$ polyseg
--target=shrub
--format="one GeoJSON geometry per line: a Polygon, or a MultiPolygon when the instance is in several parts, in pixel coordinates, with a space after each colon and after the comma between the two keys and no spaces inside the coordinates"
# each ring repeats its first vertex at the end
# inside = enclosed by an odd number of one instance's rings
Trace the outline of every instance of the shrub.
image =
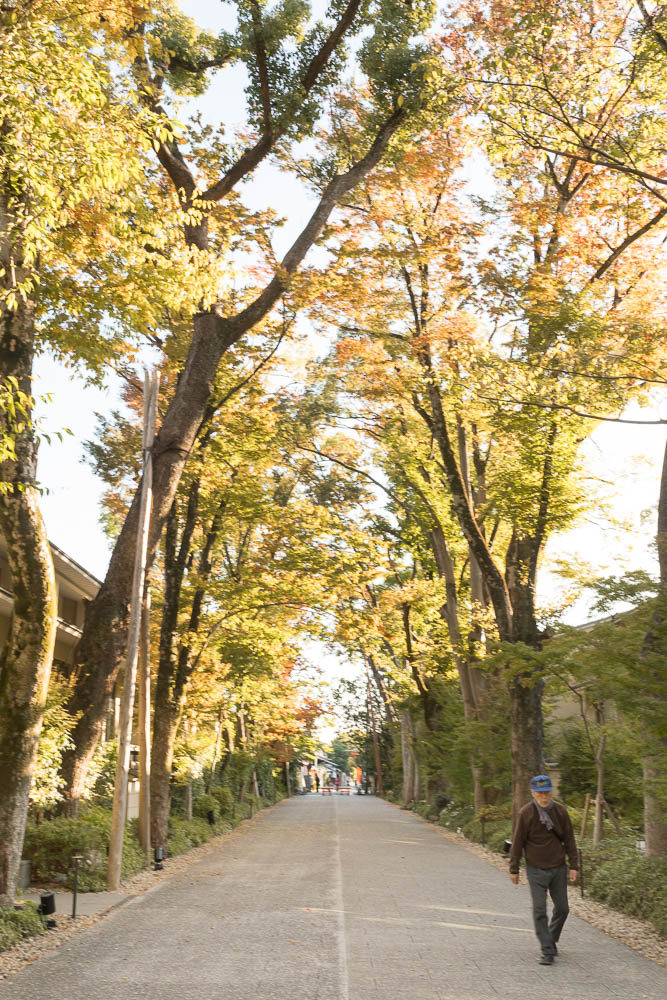
{"type": "Polygon", "coordinates": [[[435,804],[424,801],[414,803],[413,810],[424,819],[430,820],[435,822],[438,818],[438,810],[435,804]]]}
{"type": "Polygon", "coordinates": [[[584,873],[585,883],[592,898],[596,899],[628,914],[651,922],[660,934],[667,936],[667,857],[647,857],[636,849],[632,840],[610,839],[593,848],[584,849],[584,873]]]}
{"type": "Polygon", "coordinates": [[[504,853],[504,844],[506,840],[511,840],[513,827],[511,819],[494,824],[492,829],[486,831],[486,840],[488,848],[497,853],[504,853]]]}
{"type": "Polygon", "coordinates": [[[438,824],[452,830],[457,830],[461,828],[473,818],[474,814],[474,808],[470,805],[458,803],[452,801],[441,810],[438,819],[438,824]]]}
{"type": "Polygon", "coordinates": [[[213,793],[218,803],[220,815],[224,817],[231,818],[234,812],[234,802],[231,790],[226,786],[218,786],[213,793]]]}
{"type": "MultiPolygon", "coordinates": [[[[111,812],[100,807],[89,807],[78,820],[61,817],[38,824],[27,824],[23,855],[32,862],[32,877],[38,881],[58,881],[71,888],[73,875],[72,855],[78,854],[84,856],[84,863],[80,865],[78,881],[80,889],[84,891],[104,891],[107,887],[107,859],[111,825],[111,812]]],[[[136,821],[131,821],[125,828],[121,874],[124,879],[146,867],[147,859],[137,837],[136,821]]]]}
{"type": "Polygon", "coordinates": [[[175,856],[186,852],[194,847],[200,846],[229,827],[225,825],[216,827],[211,826],[208,821],[198,817],[188,821],[180,817],[171,816],[169,820],[168,845],[168,852],[170,856],[175,856]]]}
{"type": "Polygon", "coordinates": [[[86,780],[84,796],[98,807],[100,806],[110,809],[113,803],[118,751],[118,742],[114,739],[99,743],[93,756],[86,780]]]}
{"type": "Polygon", "coordinates": [[[217,798],[211,794],[204,793],[195,799],[193,805],[193,816],[204,819],[208,821],[208,814],[212,811],[216,824],[220,817],[220,804],[217,798]]]}
{"type": "Polygon", "coordinates": [[[247,798],[244,802],[236,804],[235,818],[238,822],[249,818],[253,815],[254,810],[252,802],[247,798]]]}
{"type": "Polygon", "coordinates": [[[36,905],[28,901],[22,910],[16,910],[8,908],[0,908],[0,952],[11,948],[25,938],[41,934],[45,931],[44,921],[37,911],[36,905]]]}

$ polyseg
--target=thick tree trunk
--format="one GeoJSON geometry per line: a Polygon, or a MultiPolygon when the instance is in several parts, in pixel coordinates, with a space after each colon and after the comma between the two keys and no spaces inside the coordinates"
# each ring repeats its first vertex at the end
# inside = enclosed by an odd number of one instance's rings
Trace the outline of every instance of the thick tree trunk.
{"type": "Polygon", "coordinates": [[[517,678],[510,685],[511,746],[512,766],[512,806],[515,817],[521,808],[530,798],[530,779],[544,770],[543,748],[544,744],[542,712],[543,681],[523,683],[522,678],[517,678]]]}
{"type": "MultiPolygon", "coordinates": [[[[185,465],[212,402],[213,385],[222,355],[269,314],[324,228],[335,205],[379,163],[393,135],[405,121],[406,111],[399,108],[381,125],[366,154],[342,174],[334,176],[324,190],[314,212],[282,260],[280,268],[258,297],[235,316],[222,316],[217,308],[196,314],[187,359],[157,437],[153,454],[153,509],[147,559],[150,567],[167,517],[172,506],[185,465]]],[[[92,756],[102,732],[105,707],[125,652],[128,621],[129,592],[139,508],[138,490],[116,542],[105,580],[96,598],[88,605],[83,633],[76,655],[76,687],[67,709],[79,716],[73,735],[74,749],[62,762],[70,812],[75,812],[92,756]]],[[[198,227],[186,229],[189,244],[207,248],[207,218],[198,227]]],[[[215,199],[223,195],[215,189],[215,199]]]]}
{"type": "Polygon", "coordinates": [[[190,488],[179,545],[178,538],[179,512],[175,504],[167,517],[164,545],[165,578],[153,723],[153,738],[151,752],[151,840],[153,848],[160,847],[166,850],[171,799],[170,783],[175,738],[183,709],[174,693],[174,688],[177,665],[175,646],[183,579],[197,517],[199,498],[199,483],[195,479],[190,488]]]}
{"type": "MultiPolygon", "coordinates": [[[[438,573],[445,581],[447,601],[440,609],[440,615],[447,624],[454,660],[458,673],[464,711],[464,716],[467,723],[475,723],[481,719],[483,711],[481,697],[484,685],[480,671],[472,665],[464,654],[459,619],[458,596],[454,568],[442,526],[438,523],[429,534],[438,573]]],[[[487,804],[487,783],[485,777],[483,748],[471,743],[470,757],[474,806],[477,811],[487,804]]],[[[489,796],[495,799],[496,795],[494,788],[489,788],[489,796]]],[[[471,552],[470,559],[475,560],[471,552]]]]}
{"type": "Polygon", "coordinates": [[[665,782],[664,768],[667,757],[667,739],[659,737],[655,734],[657,720],[664,718],[664,687],[665,665],[667,661],[667,447],[666,443],[662,472],[658,508],[657,543],[660,571],[660,590],[650,626],[643,643],[642,657],[649,668],[649,675],[644,696],[643,717],[644,741],[647,749],[643,762],[644,796],[644,834],[647,856],[667,855],[667,811],[663,798],[659,794],[659,786],[665,782]]]}
{"type": "MultiPolygon", "coordinates": [[[[132,577],[140,495],[137,491],[115,546],[105,580],[96,598],[88,605],[83,635],[77,648],[75,670],[76,686],[68,707],[69,712],[80,715],[72,735],[75,747],[63,760],[63,772],[67,784],[70,813],[75,813],[90,762],[101,733],[104,711],[126,649],[130,584],[132,577]]],[[[184,370],[155,441],[153,463],[153,510],[147,560],[149,565],[155,553],[165,522],[173,503],[184,466],[210,403],[213,381],[224,346],[217,325],[218,316],[208,313],[196,316],[192,344],[184,370]]]]}
{"type": "MultiPolygon", "coordinates": [[[[22,849],[34,766],[52,660],[57,618],[56,584],[51,554],[38,503],[36,484],[37,445],[32,427],[26,426],[14,436],[14,429],[7,424],[5,410],[0,432],[15,439],[15,457],[0,464],[0,481],[6,485],[0,496],[0,529],[6,541],[14,599],[9,635],[0,660],[0,905],[12,906],[22,849]]],[[[31,393],[33,317],[31,306],[20,301],[17,310],[3,315],[0,331],[0,379],[17,378],[19,390],[27,395],[31,393]]]]}
{"type": "Polygon", "coordinates": [[[403,709],[400,715],[403,782],[402,783],[402,804],[406,806],[418,799],[420,791],[419,786],[419,776],[418,763],[415,751],[416,732],[414,720],[408,709],[403,709]]]}
{"type": "Polygon", "coordinates": [[[168,821],[171,803],[170,783],[175,739],[181,716],[180,709],[169,700],[161,702],[159,710],[156,698],[153,728],[153,736],[151,752],[151,841],[153,849],[160,847],[166,850],[168,834],[168,821]]]}

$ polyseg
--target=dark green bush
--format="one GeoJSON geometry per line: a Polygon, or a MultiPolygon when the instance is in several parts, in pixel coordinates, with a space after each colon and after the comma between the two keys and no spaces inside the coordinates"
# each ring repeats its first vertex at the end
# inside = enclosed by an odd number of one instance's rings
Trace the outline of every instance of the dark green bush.
{"type": "Polygon", "coordinates": [[[228,828],[227,826],[211,826],[207,820],[197,817],[190,821],[184,819],[180,817],[171,816],[169,820],[168,845],[168,852],[171,857],[182,854],[195,847],[202,845],[228,828]]]}
{"type": "Polygon", "coordinates": [[[413,811],[414,811],[423,818],[435,822],[438,818],[438,810],[435,804],[424,801],[413,803],[413,811]]]}
{"type": "Polygon", "coordinates": [[[209,811],[213,813],[216,823],[220,817],[220,804],[217,798],[211,794],[203,793],[194,800],[193,807],[193,816],[204,819],[208,821],[208,817],[209,811]]]}
{"type": "Polygon", "coordinates": [[[438,820],[438,824],[452,830],[456,830],[460,829],[474,817],[474,809],[471,805],[458,803],[453,801],[441,809],[438,820]]]}
{"type": "Polygon", "coordinates": [[[492,824],[491,828],[486,828],[486,843],[489,849],[497,853],[504,853],[504,844],[506,840],[511,840],[513,827],[511,819],[492,824]]]}
{"type": "MultiPolygon", "coordinates": [[[[81,854],[85,859],[79,870],[79,888],[84,891],[104,891],[107,887],[107,857],[111,824],[111,811],[98,807],[89,807],[78,820],[60,817],[36,825],[29,823],[26,829],[23,854],[31,863],[32,876],[35,881],[52,882],[57,881],[71,887],[73,870],[72,855],[81,854]]],[[[124,879],[146,867],[146,857],[137,838],[136,821],[130,821],[125,830],[121,874],[124,879]]]]}
{"type": "Polygon", "coordinates": [[[221,785],[214,789],[213,794],[217,800],[219,811],[221,816],[227,818],[232,818],[234,811],[234,802],[232,793],[229,787],[221,785]]]}
{"type": "Polygon", "coordinates": [[[0,908],[0,952],[11,948],[25,938],[44,933],[45,925],[42,917],[38,914],[36,906],[30,902],[26,902],[22,910],[16,910],[8,908],[0,908]]]}
{"type": "Polygon", "coordinates": [[[583,847],[585,883],[591,897],[625,913],[651,922],[660,934],[667,937],[667,857],[647,857],[635,848],[633,841],[610,838],[596,847],[583,847]]]}

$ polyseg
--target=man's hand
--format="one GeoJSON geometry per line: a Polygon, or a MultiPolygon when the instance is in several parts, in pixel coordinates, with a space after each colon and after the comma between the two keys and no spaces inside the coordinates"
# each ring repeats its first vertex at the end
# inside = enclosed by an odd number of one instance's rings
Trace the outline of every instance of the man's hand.
{"type": "Polygon", "coordinates": [[[578,878],[578,871],[575,869],[571,869],[569,872],[569,881],[572,883],[576,883],[578,878]]]}
{"type": "Polygon", "coordinates": [[[519,873],[510,873],[510,878],[513,884],[518,885],[519,883],[519,873]]]}

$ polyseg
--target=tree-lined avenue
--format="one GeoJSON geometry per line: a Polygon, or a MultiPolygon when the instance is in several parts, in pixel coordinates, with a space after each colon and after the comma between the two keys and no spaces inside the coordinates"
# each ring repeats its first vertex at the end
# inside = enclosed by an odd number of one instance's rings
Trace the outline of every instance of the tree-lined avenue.
{"type": "Polygon", "coordinates": [[[464,1000],[511,1000],[536,995],[571,1000],[622,997],[626,1000],[659,1000],[667,986],[667,974],[658,966],[572,915],[565,931],[558,965],[544,970],[535,964],[537,945],[531,924],[527,886],[513,887],[505,875],[448,840],[414,816],[372,797],[310,796],[290,798],[238,830],[215,851],[166,883],[115,911],[103,921],[0,986],[0,999],[36,1000],[48,993],[97,1000],[116,998],[243,1000],[464,1000]]]}

